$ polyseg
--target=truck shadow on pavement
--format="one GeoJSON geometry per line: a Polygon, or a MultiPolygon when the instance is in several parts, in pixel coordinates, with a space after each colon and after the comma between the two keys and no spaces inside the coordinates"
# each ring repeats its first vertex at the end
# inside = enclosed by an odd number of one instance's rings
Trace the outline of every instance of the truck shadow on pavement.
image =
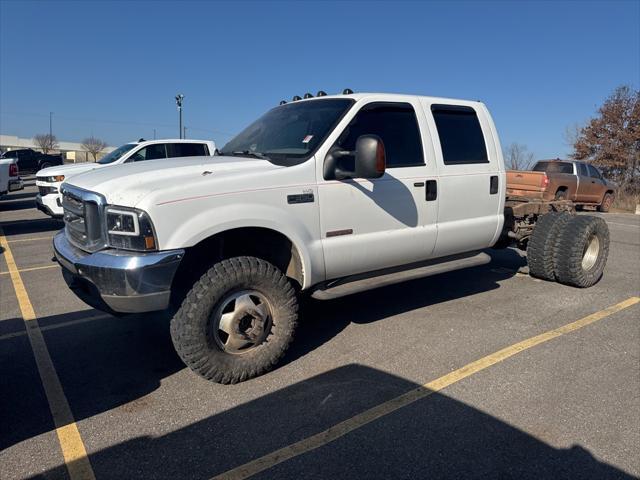
{"type": "Polygon", "coordinates": [[[34,192],[26,192],[20,193],[12,192],[1,198],[3,202],[7,201],[23,199],[35,199],[38,193],[37,191],[32,191],[34,192]]]}
{"type": "MultiPolygon", "coordinates": [[[[80,421],[135,401],[159,388],[161,380],[185,368],[175,352],[169,334],[170,313],[139,315],[118,318],[112,317],[50,329],[55,324],[94,315],[100,312],[85,311],[40,318],[39,325],[47,328],[43,333],[59,377],[76,420],[80,421]]],[[[515,252],[506,250],[494,253],[496,260],[511,267],[497,271],[494,264],[389,286],[331,301],[309,300],[303,304],[300,326],[292,346],[278,368],[282,367],[308,354],[332,339],[351,323],[371,323],[412,310],[499,288],[499,281],[509,278],[523,262],[515,252]]],[[[0,397],[0,421],[6,428],[0,439],[0,450],[47,431],[53,428],[28,339],[24,336],[0,341],[0,387],[3,393],[0,397]],[[32,410],[38,410],[38,415],[32,415],[32,410]],[[24,398],[30,399],[25,406],[24,398]]],[[[9,319],[2,323],[22,325],[21,319],[9,319]]],[[[240,386],[218,388],[244,388],[240,386]]]]}
{"type": "Polygon", "coordinates": [[[326,301],[305,298],[302,303],[301,318],[295,340],[292,344],[281,365],[292,362],[312,351],[337,335],[351,323],[364,324],[384,320],[391,316],[496,289],[500,286],[498,282],[510,278],[521,268],[526,265],[526,259],[521,257],[514,249],[487,250],[493,261],[483,266],[438,275],[373,289],[334,300],[326,301]]]}
{"type": "Polygon", "coordinates": [[[28,220],[21,220],[0,222],[0,227],[2,227],[6,236],[43,233],[48,232],[56,232],[64,228],[64,224],[62,220],[47,217],[28,220]]]}
{"type": "Polygon", "coordinates": [[[36,204],[34,198],[28,199],[18,199],[10,198],[0,203],[0,211],[10,211],[30,209],[36,209],[36,204]]]}
{"type": "MultiPolygon", "coordinates": [[[[390,414],[378,418],[330,443],[265,470],[255,478],[384,479],[442,478],[593,479],[630,479],[634,477],[617,468],[599,461],[581,446],[575,445],[567,449],[557,449],[527,433],[474,407],[443,394],[433,393],[390,414]]],[[[408,380],[362,365],[350,364],[321,374],[170,432],[154,436],[138,436],[89,454],[97,478],[207,479],[315,434],[383,402],[416,388],[428,394],[428,390],[408,380]]],[[[66,472],[64,464],[43,474],[45,478],[62,478],[66,472]]],[[[136,422],[137,415],[132,413],[130,422],[136,422]]]]}

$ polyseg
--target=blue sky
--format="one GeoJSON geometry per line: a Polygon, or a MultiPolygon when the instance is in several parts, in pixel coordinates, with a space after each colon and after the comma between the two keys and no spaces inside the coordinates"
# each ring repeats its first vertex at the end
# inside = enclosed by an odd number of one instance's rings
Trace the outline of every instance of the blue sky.
{"type": "Polygon", "coordinates": [[[340,2],[232,2],[26,2],[0,1],[0,133],[29,137],[49,130],[49,112],[53,110],[53,130],[60,140],[78,141],[92,133],[115,145],[144,136],[177,136],[177,117],[174,95],[181,91],[185,96],[185,123],[188,137],[212,138],[221,144],[281,99],[318,90],[337,92],[348,86],[356,91],[380,91],[478,99],[484,101],[492,112],[504,145],[513,142],[523,143],[540,158],[564,155],[570,151],[563,138],[565,127],[586,121],[616,86],[626,83],[638,88],[640,81],[640,1],[575,2],[340,2]]]}

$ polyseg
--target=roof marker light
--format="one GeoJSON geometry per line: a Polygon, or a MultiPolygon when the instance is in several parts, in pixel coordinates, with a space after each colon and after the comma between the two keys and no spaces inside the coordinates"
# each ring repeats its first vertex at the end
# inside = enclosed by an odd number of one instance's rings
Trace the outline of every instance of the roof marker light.
{"type": "Polygon", "coordinates": [[[317,92],[316,96],[319,97],[325,96],[327,95],[325,91],[321,90],[317,92]]]}
{"type": "Polygon", "coordinates": [[[285,100],[281,100],[279,103],[279,105],[283,105],[287,103],[287,101],[285,100]]]}
{"type": "Polygon", "coordinates": [[[306,99],[313,98],[313,95],[312,94],[307,92],[308,93],[305,93],[303,98],[306,99]]]}
{"type": "Polygon", "coordinates": [[[345,88],[342,93],[344,95],[349,95],[354,93],[353,90],[349,89],[350,88],[345,88]]]}
{"type": "Polygon", "coordinates": [[[301,97],[297,95],[295,95],[292,99],[292,101],[297,101],[301,100],[301,97]]]}

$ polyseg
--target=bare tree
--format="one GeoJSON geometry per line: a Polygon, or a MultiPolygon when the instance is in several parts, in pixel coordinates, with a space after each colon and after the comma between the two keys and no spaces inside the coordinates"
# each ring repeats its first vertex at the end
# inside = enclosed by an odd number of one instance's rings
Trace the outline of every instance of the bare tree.
{"type": "Polygon", "coordinates": [[[635,193],[640,192],[640,90],[635,90],[629,86],[620,86],[609,96],[598,110],[597,114],[586,126],[582,128],[574,144],[573,158],[580,160],[590,161],[601,167],[605,175],[617,181],[622,189],[635,193]]]}
{"type": "Polygon", "coordinates": [[[509,145],[504,151],[503,155],[507,168],[514,170],[527,170],[533,165],[534,153],[529,151],[526,145],[519,144],[514,142],[509,145]]]}
{"type": "Polygon", "coordinates": [[[82,145],[83,149],[93,156],[94,163],[96,162],[98,153],[100,153],[108,146],[106,142],[98,138],[92,136],[83,140],[82,145]]]}
{"type": "Polygon", "coordinates": [[[48,154],[52,150],[58,149],[58,143],[57,139],[55,135],[47,134],[36,134],[33,138],[36,145],[41,149],[44,154],[48,154]]]}
{"type": "Polygon", "coordinates": [[[580,133],[583,127],[583,126],[578,123],[574,123],[566,127],[562,135],[564,143],[569,146],[573,147],[577,141],[580,136],[580,133]]]}

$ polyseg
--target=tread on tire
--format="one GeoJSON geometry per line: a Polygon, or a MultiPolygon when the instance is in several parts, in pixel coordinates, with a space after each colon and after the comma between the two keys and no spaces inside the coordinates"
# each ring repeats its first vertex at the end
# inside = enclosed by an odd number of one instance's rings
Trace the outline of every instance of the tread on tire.
{"type": "Polygon", "coordinates": [[[550,281],[556,280],[556,271],[557,257],[559,234],[564,227],[571,219],[571,215],[567,212],[550,212],[539,217],[527,248],[527,259],[529,267],[529,272],[531,276],[550,281]]]}
{"type": "Polygon", "coordinates": [[[583,288],[590,287],[599,281],[602,276],[608,256],[610,239],[609,230],[605,221],[601,218],[593,216],[576,216],[567,224],[561,233],[559,240],[557,271],[558,280],[563,284],[583,288]],[[597,240],[598,249],[590,267],[586,269],[583,261],[595,239],[597,240]]]}
{"type": "Polygon", "coordinates": [[[240,382],[258,376],[272,369],[286,352],[293,338],[298,318],[298,303],[295,290],[287,277],[271,263],[255,257],[242,256],[223,260],[215,264],[195,283],[172,320],[170,328],[173,344],[182,361],[193,371],[208,380],[227,384],[240,382]],[[261,343],[250,350],[239,354],[226,352],[213,338],[212,313],[227,296],[236,292],[250,289],[258,292],[268,300],[271,316],[271,325],[266,337],[261,343]]]}

